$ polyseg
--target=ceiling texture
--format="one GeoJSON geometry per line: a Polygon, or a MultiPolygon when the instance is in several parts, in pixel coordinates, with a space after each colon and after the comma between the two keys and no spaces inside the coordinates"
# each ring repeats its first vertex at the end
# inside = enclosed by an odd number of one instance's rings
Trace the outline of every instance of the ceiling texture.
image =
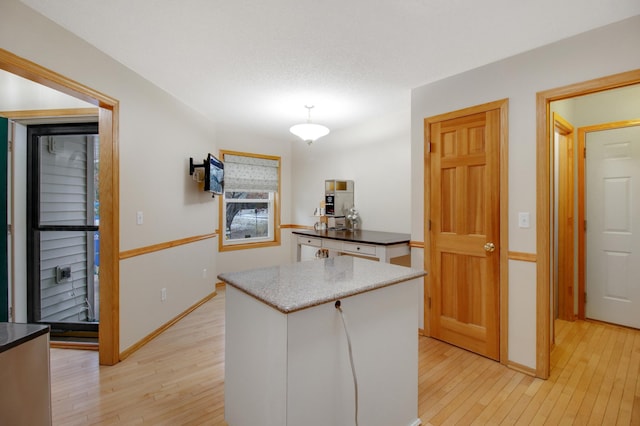
{"type": "Polygon", "coordinates": [[[21,0],[26,4],[83,39],[204,115],[222,128],[239,129],[277,139],[296,140],[287,130],[292,125],[307,119],[306,105],[314,105],[312,120],[336,131],[393,111],[410,109],[410,89],[453,75],[595,28],[640,14],[640,0],[273,0],[269,1],[221,0],[21,0]]]}

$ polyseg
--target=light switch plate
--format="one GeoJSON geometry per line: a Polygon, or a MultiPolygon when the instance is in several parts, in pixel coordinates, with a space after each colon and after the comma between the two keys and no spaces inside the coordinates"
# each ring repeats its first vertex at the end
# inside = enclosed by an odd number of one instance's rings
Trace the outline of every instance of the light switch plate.
{"type": "Polygon", "coordinates": [[[530,228],[530,213],[528,212],[519,212],[518,221],[519,219],[519,227],[522,228],[530,228]]]}

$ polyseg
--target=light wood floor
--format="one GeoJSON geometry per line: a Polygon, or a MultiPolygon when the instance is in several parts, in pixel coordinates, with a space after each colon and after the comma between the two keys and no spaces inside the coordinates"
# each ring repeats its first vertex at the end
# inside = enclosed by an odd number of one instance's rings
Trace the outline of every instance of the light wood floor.
{"type": "MultiPolygon", "coordinates": [[[[552,373],[549,380],[536,379],[455,347],[424,337],[419,337],[419,415],[425,425],[513,424],[640,425],[640,332],[602,324],[578,321],[573,323],[557,321],[556,346],[552,354],[552,373]]],[[[121,425],[224,425],[224,291],[122,362],[112,367],[98,367],[98,352],[58,349],[51,349],[53,425],[87,425],[98,424],[121,425]]]]}

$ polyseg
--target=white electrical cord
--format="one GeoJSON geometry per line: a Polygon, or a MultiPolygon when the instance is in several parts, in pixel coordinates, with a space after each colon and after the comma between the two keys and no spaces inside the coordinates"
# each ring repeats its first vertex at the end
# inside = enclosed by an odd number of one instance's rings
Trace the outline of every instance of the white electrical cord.
{"type": "Polygon", "coordinates": [[[353,359],[352,347],[345,316],[343,311],[341,308],[341,303],[338,299],[335,304],[336,309],[340,312],[341,317],[347,340],[349,357],[352,373],[354,385],[355,397],[355,426],[358,426],[358,386],[356,372],[353,359]]]}

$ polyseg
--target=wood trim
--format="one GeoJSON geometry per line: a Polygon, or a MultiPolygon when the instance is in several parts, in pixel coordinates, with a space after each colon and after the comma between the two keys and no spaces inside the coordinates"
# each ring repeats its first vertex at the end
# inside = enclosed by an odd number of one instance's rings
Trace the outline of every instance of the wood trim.
{"type": "Polygon", "coordinates": [[[50,348],[57,349],[67,349],[82,350],[99,351],[99,344],[97,343],[67,342],[69,341],[50,341],[50,348]]]}
{"type": "Polygon", "coordinates": [[[280,228],[283,229],[299,229],[312,230],[315,228],[312,226],[303,225],[291,224],[283,224],[285,225],[280,225],[280,228]]]}
{"type": "Polygon", "coordinates": [[[225,288],[226,284],[224,282],[220,281],[221,282],[216,282],[215,286],[216,290],[225,288]]]}
{"type": "MultiPolygon", "coordinates": [[[[271,247],[281,245],[281,225],[280,221],[281,211],[280,201],[281,195],[281,178],[282,160],[280,156],[267,155],[227,150],[219,150],[219,159],[224,162],[224,155],[228,154],[233,155],[251,157],[278,161],[278,190],[275,194],[274,199],[274,233],[272,241],[253,243],[228,245],[224,245],[224,239],[219,237],[218,244],[218,251],[223,252],[259,248],[271,247]]],[[[218,213],[219,229],[225,230],[223,222],[223,204],[222,197],[218,203],[218,213]]]]}
{"type": "Polygon", "coordinates": [[[509,181],[508,175],[509,167],[509,156],[508,152],[509,142],[509,121],[508,117],[509,103],[509,99],[506,99],[495,102],[499,105],[500,111],[500,178],[499,180],[500,192],[500,295],[499,299],[500,303],[500,361],[503,365],[508,361],[509,355],[508,349],[509,313],[509,265],[508,261],[509,231],[509,201],[508,197],[509,191],[508,187],[509,181]]]}
{"type": "Polygon", "coordinates": [[[536,375],[536,370],[533,368],[517,363],[512,361],[508,361],[506,364],[507,367],[511,369],[525,374],[531,376],[535,377],[536,375]]]}
{"type": "Polygon", "coordinates": [[[544,94],[538,93],[536,104],[537,139],[536,172],[536,216],[537,220],[536,227],[537,240],[536,249],[540,255],[536,265],[536,299],[537,303],[536,326],[536,376],[545,379],[549,378],[550,368],[550,263],[549,257],[551,252],[550,225],[550,176],[550,156],[551,150],[549,136],[549,118],[550,103],[544,94]]]}
{"type": "MultiPolygon", "coordinates": [[[[584,154],[578,154],[578,161],[578,246],[578,319],[586,320],[585,304],[586,282],[586,227],[584,227],[586,211],[586,159],[584,154]]],[[[615,129],[640,125],[640,120],[624,120],[622,121],[612,122],[578,128],[578,153],[584,153],[586,148],[586,139],[587,133],[615,129]]]]}
{"type": "Polygon", "coordinates": [[[216,237],[218,233],[214,233],[184,238],[182,239],[170,241],[153,245],[125,251],[121,252],[119,256],[120,260],[126,259],[159,251],[208,239],[216,237]]]}
{"type": "Polygon", "coordinates": [[[585,128],[578,128],[578,162],[577,166],[578,180],[578,210],[577,214],[578,232],[578,319],[585,320],[585,295],[584,295],[586,283],[586,249],[585,214],[585,178],[586,180],[585,172],[586,162],[585,155],[579,153],[584,153],[586,147],[585,143],[586,135],[585,128]]]}
{"type": "Polygon", "coordinates": [[[54,117],[90,116],[94,116],[97,118],[99,114],[99,108],[73,108],[71,109],[57,109],[35,110],[0,111],[0,116],[13,120],[37,118],[54,117]]]}
{"type": "Polygon", "coordinates": [[[0,69],[7,71],[45,86],[56,90],[94,105],[109,108],[117,104],[117,100],[98,91],[90,88],[66,77],[54,71],[48,69],[28,60],[13,54],[5,49],[0,48],[0,69]]]}
{"type": "Polygon", "coordinates": [[[423,249],[425,248],[425,243],[422,241],[413,241],[413,240],[409,242],[409,246],[412,248],[416,248],[423,249]]]}
{"type": "MultiPolygon", "coordinates": [[[[508,216],[508,139],[509,132],[508,121],[509,98],[499,100],[446,113],[424,119],[424,184],[423,188],[424,198],[424,222],[430,219],[430,153],[428,147],[430,143],[430,124],[463,116],[475,114],[497,109],[500,111],[500,161],[499,191],[500,195],[500,224],[499,228],[500,236],[500,263],[499,292],[500,313],[499,328],[500,352],[499,356],[501,364],[506,364],[508,357],[508,303],[509,299],[508,294],[508,216]]],[[[424,276],[424,316],[425,336],[430,336],[428,301],[431,287],[430,274],[424,276]]],[[[424,231],[424,241],[421,248],[430,247],[431,243],[430,230],[425,227],[424,231]]],[[[430,270],[430,256],[424,255],[424,270],[430,270]]]]}
{"type": "Polygon", "coordinates": [[[535,253],[517,252],[513,251],[509,251],[508,254],[508,260],[524,261],[529,262],[537,262],[537,256],[535,253]]]}
{"type": "Polygon", "coordinates": [[[575,217],[574,200],[575,192],[574,188],[575,182],[574,174],[575,170],[574,131],[574,126],[555,111],[552,115],[552,133],[550,133],[554,145],[559,144],[552,150],[554,156],[554,163],[558,165],[558,181],[553,183],[554,192],[557,187],[557,194],[554,193],[554,199],[558,199],[557,211],[558,221],[553,223],[555,247],[555,235],[557,232],[557,252],[553,255],[557,262],[557,278],[552,285],[557,296],[558,318],[570,321],[574,320],[574,268],[575,264],[574,257],[574,235],[575,217]],[[556,132],[562,137],[557,142],[555,136],[556,132]],[[556,150],[559,156],[555,158],[556,150]]]}
{"type": "Polygon", "coordinates": [[[169,321],[139,341],[120,353],[120,360],[124,360],[142,347],[165,331],[202,305],[212,299],[217,295],[216,290],[190,307],[186,310],[169,321]]]}
{"type": "Polygon", "coordinates": [[[550,273],[551,269],[550,258],[551,249],[550,232],[551,201],[549,188],[551,183],[550,168],[550,102],[565,99],[640,83],[640,69],[630,71],[544,91],[536,93],[536,175],[537,251],[539,258],[537,262],[536,309],[536,376],[545,379],[549,377],[550,371],[550,355],[551,329],[550,306],[551,302],[550,293],[550,273]]]}
{"type": "Polygon", "coordinates": [[[100,247],[101,257],[101,277],[100,296],[101,310],[99,338],[99,352],[100,364],[113,365],[119,361],[119,190],[119,104],[117,100],[10,52],[0,48],[0,69],[6,71],[100,107],[99,114],[100,157],[101,165],[100,173],[101,229],[100,247]]]}
{"type": "Polygon", "coordinates": [[[119,144],[118,140],[119,130],[119,104],[114,104],[111,109],[100,108],[99,119],[100,154],[99,188],[100,200],[100,255],[101,259],[100,274],[100,301],[99,356],[101,365],[113,365],[119,362],[120,328],[120,293],[119,289],[120,265],[118,256],[120,244],[119,236],[119,214],[120,210],[119,199],[119,144]]]}

